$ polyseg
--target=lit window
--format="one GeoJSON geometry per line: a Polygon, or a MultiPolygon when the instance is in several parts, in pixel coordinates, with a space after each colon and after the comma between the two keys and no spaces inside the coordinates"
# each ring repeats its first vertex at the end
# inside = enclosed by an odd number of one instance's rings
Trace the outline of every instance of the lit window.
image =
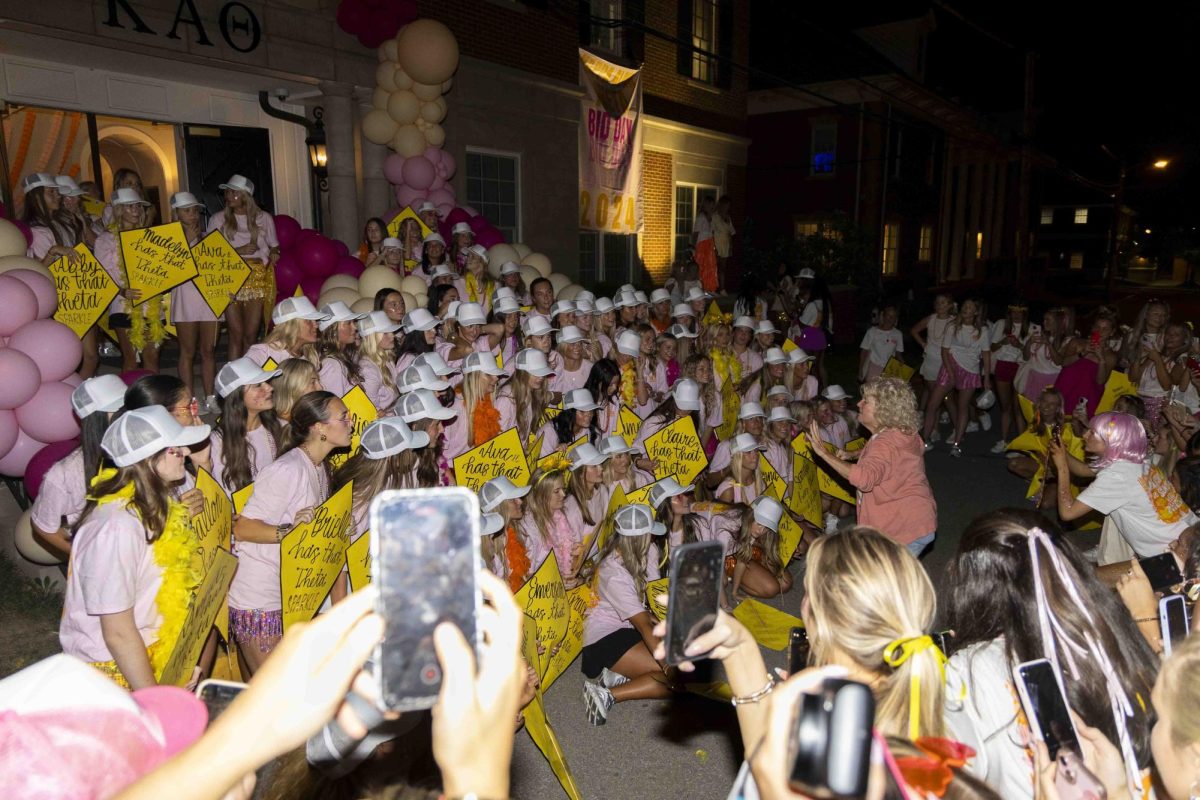
{"type": "MultiPolygon", "coordinates": [[[[1069,268],[1071,270],[1083,270],[1083,252],[1075,252],[1070,255],[1069,268]]],[[[1086,215],[1086,210],[1083,211],[1086,215]]]]}
{"type": "Polygon", "coordinates": [[[932,233],[933,229],[931,225],[922,225],[920,229],[918,260],[924,262],[932,261],[932,233]]]}
{"type": "Polygon", "coordinates": [[[1053,224],[1054,210],[1050,207],[1042,207],[1040,215],[1040,224],[1045,225],[1053,224]]]}
{"type": "Polygon", "coordinates": [[[892,275],[898,273],[898,256],[899,250],[900,228],[899,224],[885,224],[884,228],[882,262],[882,271],[884,275],[892,275]]]}
{"type": "Polygon", "coordinates": [[[977,232],[976,239],[976,249],[975,258],[978,260],[983,257],[983,236],[982,232],[977,232]]]}
{"type": "Polygon", "coordinates": [[[717,187],[676,184],[674,255],[676,259],[683,257],[692,246],[692,233],[696,215],[700,204],[706,198],[717,199],[718,191],[717,187]]]}
{"type": "Polygon", "coordinates": [[[615,54],[620,54],[622,46],[621,35],[621,27],[617,24],[622,18],[622,0],[591,0],[590,45],[595,48],[608,51],[615,54]]]}
{"type": "Polygon", "coordinates": [[[505,241],[521,241],[520,220],[520,196],[519,189],[520,155],[469,149],[466,155],[466,165],[467,203],[477,210],[498,230],[505,235],[505,241]]]}
{"type": "Polygon", "coordinates": [[[795,237],[800,238],[817,235],[820,231],[820,225],[816,222],[797,222],[795,225],[795,237]]]}
{"type": "Polygon", "coordinates": [[[716,84],[716,60],[712,53],[716,51],[718,13],[717,0],[693,0],[692,31],[692,59],[691,78],[704,83],[716,84]]]}
{"type": "Polygon", "coordinates": [[[1087,224],[1088,220],[1088,208],[1076,208],[1074,214],[1074,224],[1087,224]]]}
{"type": "Polygon", "coordinates": [[[831,175],[835,173],[837,150],[837,123],[821,123],[812,125],[811,138],[810,175],[831,175]]]}

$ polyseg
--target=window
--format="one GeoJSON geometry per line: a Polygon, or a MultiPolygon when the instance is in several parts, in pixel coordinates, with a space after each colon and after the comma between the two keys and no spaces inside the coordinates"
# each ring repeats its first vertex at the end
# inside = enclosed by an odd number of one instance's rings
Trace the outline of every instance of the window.
{"type": "Polygon", "coordinates": [[[617,24],[622,18],[622,0],[590,0],[590,46],[616,54],[620,54],[622,50],[622,28],[617,24]]]}
{"type": "Polygon", "coordinates": [[[816,222],[797,222],[795,225],[795,238],[799,239],[805,237],[818,235],[820,232],[820,223],[816,222]]]}
{"type": "Polygon", "coordinates": [[[628,235],[587,231],[580,233],[580,246],[579,283],[588,286],[593,286],[603,282],[622,283],[633,281],[637,249],[637,235],[628,235]]]}
{"type": "Polygon", "coordinates": [[[922,225],[920,228],[918,255],[918,261],[924,262],[928,262],[932,260],[932,235],[933,229],[931,225],[922,225]]]}
{"type": "Polygon", "coordinates": [[[519,190],[520,156],[516,154],[468,148],[466,159],[467,204],[472,206],[503,234],[508,242],[521,241],[520,220],[520,194],[519,190]]]}
{"type": "Polygon", "coordinates": [[[1074,224],[1087,224],[1088,220],[1088,208],[1076,208],[1074,214],[1074,224]]]}
{"type": "Polygon", "coordinates": [[[691,77],[698,81],[709,84],[716,84],[716,59],[712,54],[717,50],[718,18],[718,0],[693,0],[691,35],[692,48],[691,61],[691,77]]]}
{"type": "Polygon", "coordinates": [[[884,228],[882,262],[882,271],[884,275],[893,275],[898,273],[898,260],[900,233],[900,224],[885,224],[884,228]]]}
{"type": "Polygon", "coordinates": [[[1054,210],[1050,207],[1042,207],[1040,215],[1040,224],[1045,225],[1049,225],[1053,224],[1054,210]]]}
{"type": "Polygon", "coordinates": [[[820,123],[812,125],[811,138],[810,175],[828,175],[832,176],[835,172],[837,141],[837,123],[820,123]]]}
{"type": "Polygon", "coordinates": [[[1070,255],[1069,268],[1071,270],[1083,270],[1083,252],[1075,252],[1070,255]]]}
{"type": "Polygon", "coordinates": [[[674,257],[678,259],[692,247],[691,236],[696,215],[698,211],[700,202],[706,198],[717,199],[718,191],[717,187],[685,184],[676,184],[674,257]]]}

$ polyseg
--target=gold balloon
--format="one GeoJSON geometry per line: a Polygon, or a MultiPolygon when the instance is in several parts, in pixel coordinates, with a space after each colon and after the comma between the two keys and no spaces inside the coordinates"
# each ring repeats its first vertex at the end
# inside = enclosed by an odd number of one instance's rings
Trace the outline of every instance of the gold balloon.
{"type": "Polygon", "coordinates": [[[420,100],[410,91],[397,91],[392,93],[388,101],[387,112],[392,119],[399,125],[408,125],[413,123],[418,119],[420,111],[420,100]]]}
{"type": "Polygon", "coordinates": [[[364,116],[362,124],[363,135],[374,144],[387,145],[395,135],[399,124],[390,116],[388,112],[377,109],[373,109],[364,116]]]}
{"type": "Polygon", "coordinates": [[[443,23],[430,19],[419,19],[404,27],[397,36],[397,47],[398,61],[408,75],[418,82],[439,85],[452,77],[457,68],[459,60],[459,48],[453,33],[443,23]]]}
{"type": "Polygon", "coordinates": [[[424,131],[424,136],[429,145],[435,147],[441,148],[445,142],[445,132],[442,126],[431,122],[424,131]]]}
{"type": "Polygon", "coordinates": [[[388,61],[378,64],[376,75],[376,81],[379,86],[389,92],[397,91],[398,88],[395,82],[395,78],[396,66],[394,62],[388,61]]]}

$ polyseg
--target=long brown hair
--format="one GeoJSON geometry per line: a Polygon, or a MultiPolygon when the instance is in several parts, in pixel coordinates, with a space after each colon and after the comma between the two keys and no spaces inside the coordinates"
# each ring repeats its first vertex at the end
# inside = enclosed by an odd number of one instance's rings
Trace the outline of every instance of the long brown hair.
{"type": "MultiPolygon", "coordinates": [[[[216,426],[216,431],[222,438],[222,481],[231,492],[239,490],[252,482],[254,478],[254,460],[250,457],[247,424],[248,413],[244,398],[245,386],[240,386],[220,401],[222,412],[216,426]]],[[[259,412],[259,422],[266,429],[275,445],[275,451],[269,455],[276,457],[284,430],[272,410],[259,412]]]]}
{"type": "Polygon", "coordinates": [[[95,499],[114,494],[132,482],[134,486],[134,493],[128,505],[142,522],[148,544],[155,542],[164,532],[171,499],[171,489],[156,471],[155,466],[162,457],[165,450],[127,467],[118,468],[115,475],[96,484],[91,490],[86,506],[72,530],[72,535],[77,532],[99,505],[95,499]]]}
{"type": "Polygon", "coordinates": [[[361,384],[363,380],[358,358],[358,346],[353,343],[343,345],[338,343],[339,329],[343,323],[339,322],[330,325],[319,334],[318,344],[321,360],[328,358],[337,362],[344,370],[350,384],[361,384]]]}

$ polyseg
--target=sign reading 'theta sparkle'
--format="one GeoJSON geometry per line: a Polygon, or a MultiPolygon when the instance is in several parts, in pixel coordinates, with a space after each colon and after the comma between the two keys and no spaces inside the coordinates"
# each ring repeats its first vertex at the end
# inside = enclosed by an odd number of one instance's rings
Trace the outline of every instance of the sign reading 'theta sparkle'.
{"type": "Polygon", "coordinates": [[[614,64],[580,49],[580,82],[584,92],[581,102],[581,122],[579,129],[580,223],[581,229],[626,234],[638,233],[642,226],[641,158],[642,146],[642,71],[614,64]]]}

